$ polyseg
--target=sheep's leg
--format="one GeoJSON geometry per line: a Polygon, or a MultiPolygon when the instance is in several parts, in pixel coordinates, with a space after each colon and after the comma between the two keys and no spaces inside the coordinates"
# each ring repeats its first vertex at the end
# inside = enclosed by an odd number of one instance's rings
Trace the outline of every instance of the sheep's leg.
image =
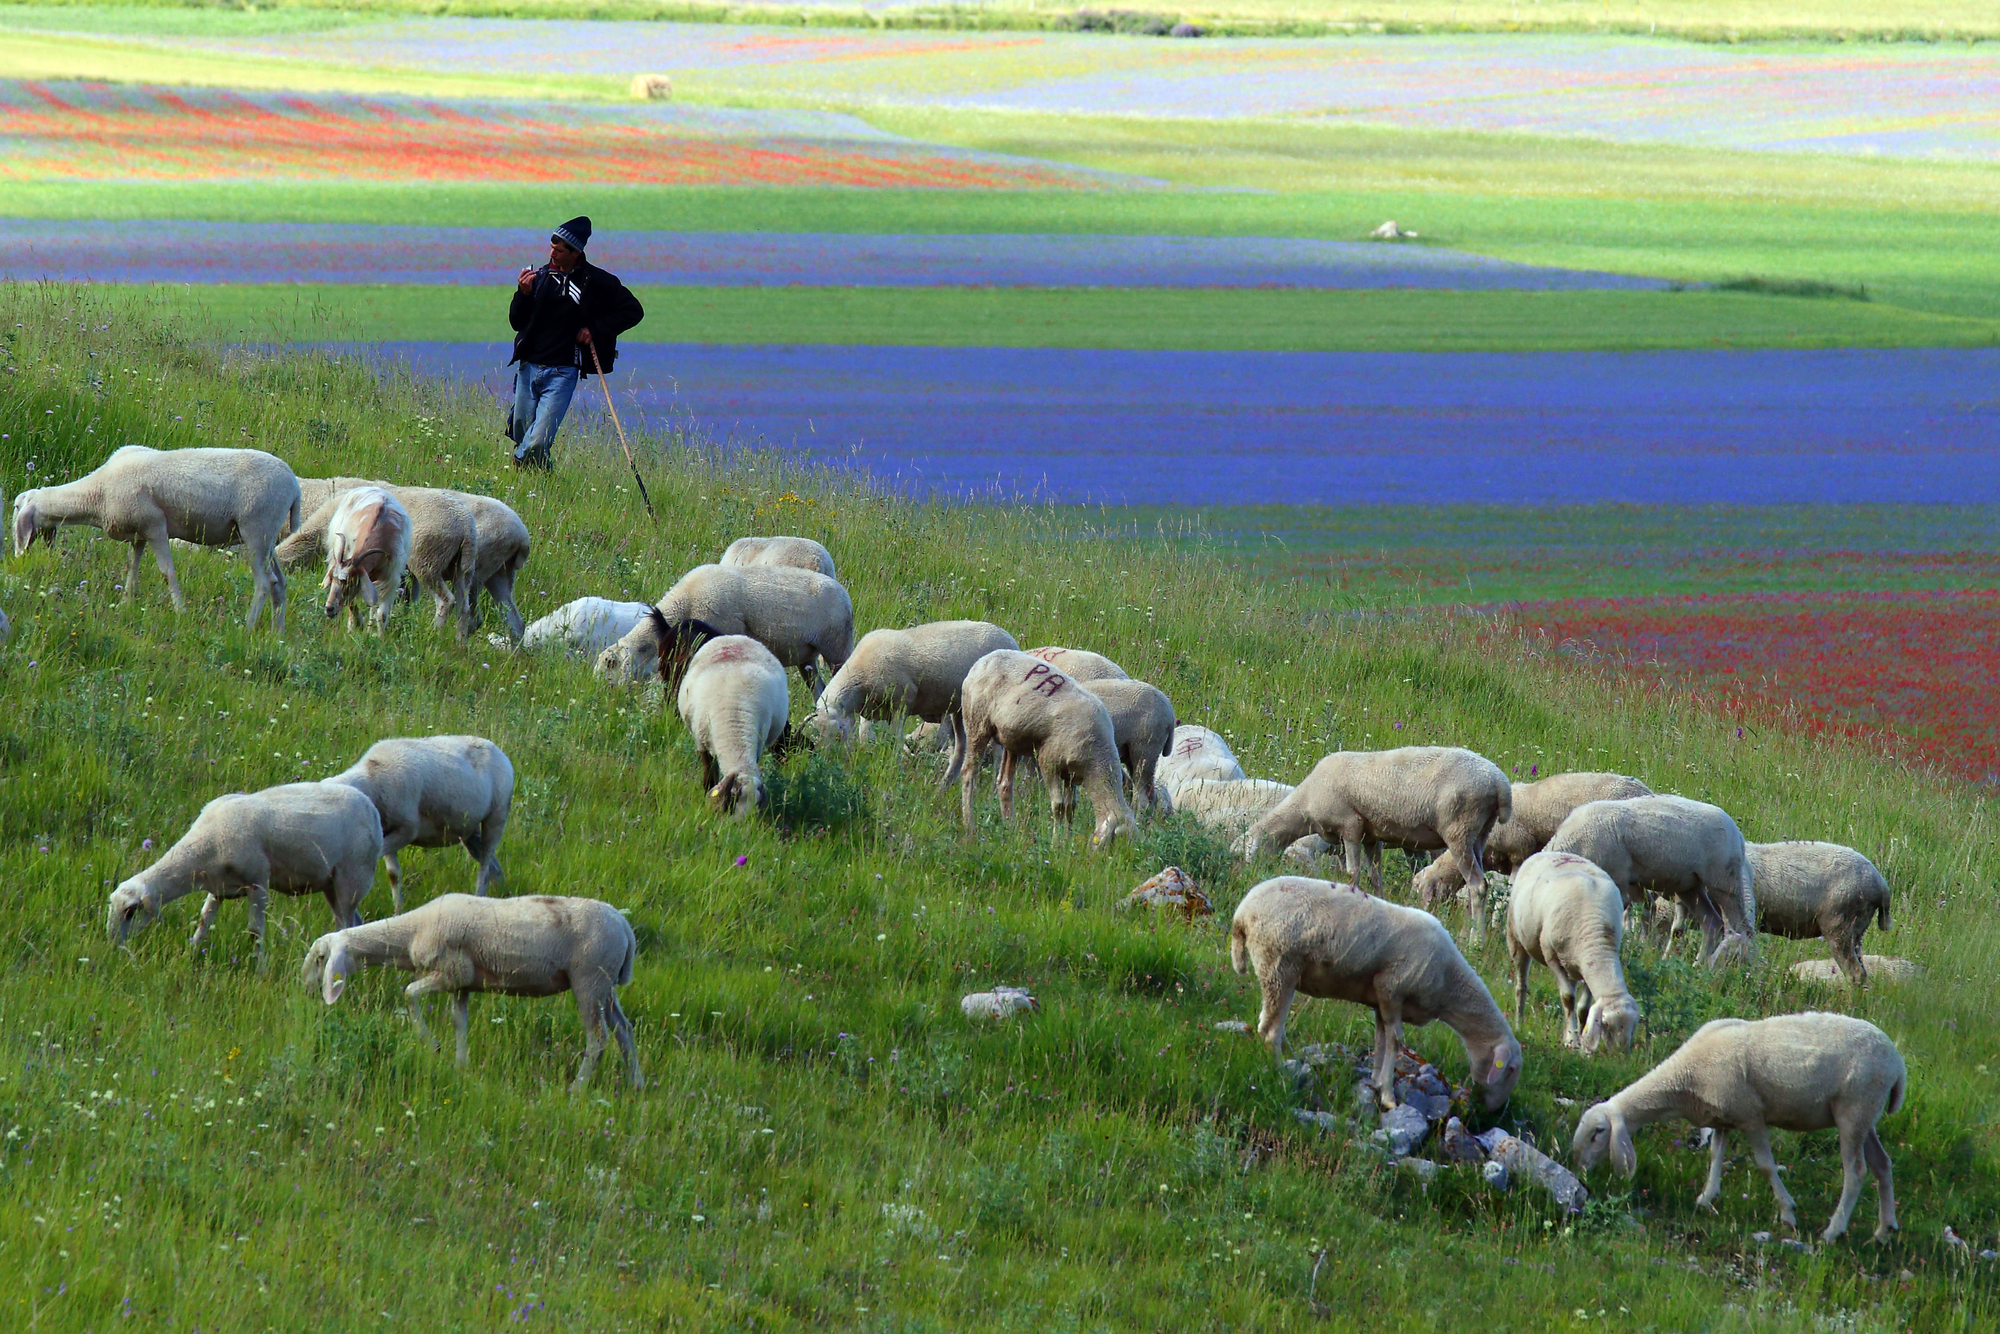
{"type": "Polygon", "coordinates": [[[436,973],[428,973],[409,984],[405,989],[409,1012],[419,1035],[435,1049],[439,1049],[439,1044],[428,1028],[422,1013],[422,997],[437,992],[454,992],[459,989],[452,981],[436,973]]]}
{"type": "Polygon", "coordinates": [[[644,1080],[640,1069],[637,1050],[631,1022],[619,1004],[614,993],[606,1008],[614,1032],[619,1042],[623,1061],[630,1085],[636,1091],[644,1088],[644,1080]]]}
{"type": "Polygon", "coordinates": [[[947,714],[942,723],[950,733],[951,749],[947,768],[939,784],[939,791],[946,790],[961,774],[966,755],[967,737],[962,713],[954,711],[947,714]]]}
{"type": "Polygon", "coordinates": [[[1260,977],[1262,1004],[1258,1021],[1258,1033],[1269,1045],[1274,1056],[1281,1056],[1288,1013],[1294,999],[1298,975],[1298,968],[1281,963],[1273,967],[1268,977],[1260,977]]]}
{"type": "Polygon", "coordinates": [[[197,952],[204,950],[221,905],[221,899],[211,893],[206,896],[198,919],[196,931],[191,939],[191,944],[197,952]]]}
{"type": "Polygon", "coordinates": [[[469,1064],[468,1026],[469,1020],[469,991],[461,990],[453,995],[453,1011],[456,1034],[456,1064],[461,1067],[469,1064]]]}
{"type": "Polygon", "coordinates": [[[1349,883],[1359,886],[1361,882],[1361,869],[1362,845],[1360,840],[1342,835],[1345,858],[1345,867],[1349,883]]]}
{"type": "Polygon", "coordinates": [[[246,542],[246,552],[249,557],[253,581],[253,591],[245,623],[247,631],[254,631],[268,597],[267,579],[265,571],[265,560],[255,545],[246,542]]]}
{"type": "Polygon", "coordinates": [[[135,596],[142,560],[147,544],[145,538],[141,537],[132,543],[127,575],[124,584],[123,601],[130,602],[135,596]]]}
{"type": "Polygon", "coordinates": [[[699,756],[702,766],[704,791],[712,791],[721,781],[721,772],[719,764],[714,755],[706,750],[702,750],[699,756]]]}
{"type": "Polygon", "coordinates": [[[459,620],[456,635],[457,641],[462,644],[469,640],[475,624],[474,603],[474,592],[470,568],[462,569],[454,589],[455,599],[459,612],[459,620]]]}
{"type": "MultiPolygon", "coordinates": [[[[1744,1127],[1743,1131],[1756,1164],[1766,1177],[1779,1203],[1781,1221],[1785,1227],[1796,1230],[1797,1223],[1794,1202],[1784,1185],[1771,1149],[1767,1128],[1760,1123],[1744,1127]]],[[[1847,1136],[1843,1134],[1842,1154],[1844,1166],[1847,1170],[1846,1185],[1843,1191],[1843,1209],[1836,1213],[1834,1223],[1829,1225],[1828,1241],[1845,1229],[1847,1216],[1860,1189],[1860,1157],[1857,1145],[1850,1165],[1847,1136]]]]}
{"type": "Polygon", "coordinates": [[[504,878],[504,872],[497,858],[498,831],[483,826],[479,832],[463,840],[464,847],[479,865],[475,886],[475,896],[485,896],[494,882],[504,878]]]}
{"type": "Polygon", "coordinates": [[[1726,934],[1724,920],[1704,891],[1701,902],[1702,916],[1702,941],[1701,958],[1704,963],[1712,966],[1715,961],[1715,956],[1726,934]]]}
{"type": "Polygon", "coordinates": [[[270,591],[274,631],[281,639],[285,632],[288,589],[285,573],[276,556],[274,545],[266,550],[265,559],[266,576],[270,591]]]}
{"type": "Polygon", "coordinates": [[[1402,1044],[1402,1008],[1400,996],[1378,985],[1377,992],[1376,1017],[1375,1078],[1378,1102],[1383,1110],[1392,1110],[1398,1105],[1394,1087],[1396,1058],[1402,1044]]]}
{"type": "Polygon", "coordinates": [[[969,740],[967,754],[961,775],[961,811],[965,839],[971,840],[976,838],[976,826],[974,812],[974,803],[980,772],[984,762],[984,746],[974,749],[969,740]]]}
{"type": "Polygon", "coordinates": [[[185,600],[179,585],[165,528],[161,527],[157,531],[147,534],[146,539],[152,550],[157,566],[166,578],[173,603],[177,612],[185,612],[185,600]]]}
{"type": "Polygon", "coordinates": [[[404,911],[403,878],[398,852],[385,849],[382,861],[388,876],[391,895],[393,912],[399,915],[404,911]]]}
{"type": "Polygon", "coordinates": [[[255,966],[261,973],[266,967],[268,962],[265,943],[269,898],[268,888],[263,885],[251,885],[248,889],[248,930],[254,941],[255,966]]]}
{"type": "Polygon", "coordinates": [[[1011,822],[1013,815],[1013,806],[1015,775],[1017,756],[1011,751],[1005,751],[1001,760],[997,784],[1002,818],[1003,822],[1011,822]]]}
{"type": "Polygon", "coordinates": [[[1529,976],[1532,960],[1530,955],[1515,942],[1510,941],[1515,999],[1515,1016],[1514,1023],[1517,1030],[1525,1029],[1525,1011],[1529,985],[1529,976]]]}
{"type": "Polygon", "coordinates": [[[1382,866],[1383,846],[1380,841],[1371,839],[1364,843],[1364,851],[1367,861],[1370,881],[1373,894],[1377,897],[1383,896],[1383,881],[1382,866]]]}
{"type": "Polygon", "coordinates": [[[606,1026],[603,1000],[580,989],[577,993],[579,1015],[587,1034],[586,1051],[578,1074],[571,1087],[571,1093],[579,1092],[587,1086],[594,1073],[606,1044],[606,1026]]]}
{"type": "MultiPolygon", "coordinates": [[[[1822,1241],[1833,1241],[1845,1234],[1864,1183],[1866,1163],[1865,1138],[1875,1133],[1872,1125],[1865,1130],[1845,1122],[1844,1117],[1839,1125],[1840,1151],[1843,1174],[1843,1185],[1838,1205],[1821,1237],[1822,1241]]],[[[1788,1217],[1787,1225],[1795,1226],[1788,1217]]]]}
{"type": "Polygon", "coordinates": [[[1474,943],[1484,944],[1488,928],[1487,895],[1484,871],[1483,846],[1476,840],[1463,840],[1448,845],[1449,851],[1466,883],[1468,904],[1474,943]]]}
{"type": "Polygon", "coordinates": [[[1839,934],[1826,936],[1831,956],[1836,966],[1852,985],[1857,987],[1865,986],[1867,978],[1865,965],[1859,948],[1853,939],[1839,934]]]}
{"type": "Polygon", "coordinates": [[[1705,1187],[1696,1202],[1699,1207],[1714,1211],[1716,1201],[1719,1197],[1726,1160],[1726,1142],[1727,1132],[1721,1128],[1712,1128],[1711,1139],[1711,1163],[1705,1187]]]}
{"type": "Polygon", "coordinates": [[[1896,1217],[1892,1165],[1875,1127],[1871,1126],[1862,1140],[1863,1157],[1878,1184],[1878,1225],[1873,1238],[1880,1242],[1899,1227],[1896,1217]]]}
{"type": "Polygon", "coordinates": [[[1562,1046],[1573,1047],[1577,1045],[1579,1036],[1577,1017],[1578,1000],[1576,982],[1568,974],[1557,959],[1552,955],[1548,962],[1549,969],[1556,982],[1563,1014],[1562,1046]]]}
{"type": "Polygon", "coordinates": [[[486,590],[500,608],[506,621],[511,639],[517,646],[525,634],[525,621],[515,602],[514,591],[514,573],[510,570],[502,570],[487,582],[486,590]]]}

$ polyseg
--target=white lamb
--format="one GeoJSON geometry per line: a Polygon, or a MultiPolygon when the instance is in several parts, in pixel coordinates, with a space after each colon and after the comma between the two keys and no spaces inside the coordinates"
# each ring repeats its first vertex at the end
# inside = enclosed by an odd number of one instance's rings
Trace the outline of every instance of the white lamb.
{"type": "Polygon", "coordinates": [[[1171,752],[1176,723],[1173,706],[1166,694],[1148,683],[1128,679],[1104,678],[1078,683],[1102,700],[1112,719],[1118,752],[1132,783],[1133,804],[1140,815],[1157,809],[1161,814],[1172,814],[1172,799],[1157,786],[1156,767],[1171,752]]]}
{"type": "Polygon", "coordinates": [[[78,481],[21,491],[13,507],[14,555],[23,555],[38,538],[48,542],[63,524],[97,527],[108,537],[132,546],[124,588],[126,601],[135,595],[142,552],[149,547],[167,583],[176,612],[185,608],[169,544],[173,538],[208,547],[226,547],[241,541],[248,553],[253,585],[246,627],[254,629],[266,603],[270,603],[275,632],[284,634],[287,582],[273,551],[285,526],[300,521],[300,483],[282,460],[258,450],[205,448],[162,451],[129,444],[115,451],[104,464],[78,481]]]}
{"type": "Polygon", "coordinates": [[[827,548],[815,540],[793,536],[742,537],[731,543],[718,563],[730,567],[790,567],[808,570],[833,579],[838,577],[833,559],[827,548]]]}
{"type": "Polygon", "coordinates": [[[846,589],[828,577],[792,567],[732,567],[705,564],[688,572],[661,598],[653,611],[599,657],[595,670],[600,678],[628,685],[658,676],[674,689],[691,656],[705,641],[720,635],[743,634],[760,641],[788,668],[797,668],[815,700],[823,688],[816,662],[822,659],[834,673],[846,662],[854,642],[852,604],[846,589]]]}
{"type": "Polygon", "coordinates": [[[524,638],[525,623],[516,603],[514,589],[516,578],[531,554],[531,539],[528,529],[515,510],[498,499],[480,494],[455,492],[472,511],[476,536],[475,560],[468,584],[468,617],[475,624],[479,616],[479,600],[482,590],[495,601],[506,621],[510,635],[517,644],[524,638]]]}
{"type": "MultiPolygon", "coordinates": [[[[1538,781],[1511,784],[1512,815],[1496,823],[1485,845],[1484,869],[1510,875],[1531,856],[1542,850],[1569,814],[1578,806],[1595,800],[1619,800],[1651,795],[1651,790],[1638,780],[1612,773],[1577,772],[1553,775],[1538,781]]],[[[1441,899],[1454,895],[1467,882],[1448,850],[1417,874],[1411,885],[1425,908],[1441,899]]]]}
{"type": "Polygon", "coordinates": [[[1824,939],[1835,963],[1852,983],[1865,985],[1868,974],[1861,947],[1866,930],[1877,921],[1883,931],[1891,930],[1890,892],[1883,875],[1867,857],[1851,848],[1826,842],[1793,841],[1777,843],[1745,843],[1753,878],[1758,930],[1789,939],[1824,939]]]}
{"type": "Polygon", "coordinates": [[[1526,859],[1514,877],[1508,904],[1507,940],[1513,965],[1517,1027],[1525,1026],[1530,963],[1543,963],[1556,979],[1564,1015],[1563,1044],[1593,1055],[1606,1040],[1617,1050],[1630,1050],[1641,1013],[1627,986],[1619,959],[1625,908],[1618,887],[1601,869],[1575,854],[1542,851],[1526,859]],[[1587,1016],[1580,1033],[1577,1018],[1580,990],[1588,998],[1587,1016]]]}
{"type": "Polygon", "coordinates": [[[359,486],[377,486],[389,491],[410,517],[408,574],[435,599],[434,625],[441,628],[455,611],[458,620],[456,635],[462,643],[471,633],[471,583],[478,559],[478,535],[473,510],[462,494],[444,489],[394,486],[357,478],[339,477],[331,479],[307,479],[309,492],[328,496],[317,510],[308,511],[302,524],[277,547],[277,559],[286,568],[295,568],[325,551],[327,529],[342,496],[359,486]]]}
{"type": "Polygon", "coordinates": [[[697,746],[703,768],[703,781],[715,809],[743,815],[766,804],[767,798],[759,767],[761,753],[777,748],[788,734],[789,697],[784,666],[761,642],[746,635],[727,635],[708,640],[693,656],[681,680],[677,697],[678,711],[697,746]]]}
{"type": "Polygon", "coordinates": [[[1002,628],[984,621],[961,620],[925,623],[904,629],[877,629],[865,634],[819,698],[818,723],[823,732],[842,737],[852,734],[854,720],[885,720],[905,716],[936,724],[950,748],[949,764],[939,786],[944,788],[959,778],[964,758],[965,730],[961,693],[967,675],[979,658],[996,649],[1019,649],[1015,639],[1002,628]]]}
{"type": "Polygon", "coordinates": [[[1084,682],[1111,679],[1129,679],[1129,674],[1115,662],[1104,656],[1091,651],[1053,646],[1044,646],[1027,651],[1030,655],[1052,666],[1073,681],[1084,682]]]}
{"type": "Polygon", "coordinates": [[[463,846],[478,866],[474,894],[485,896],[493,882],[504,875],[496,854],[509,816],[514,785],[514,767],[500,747],[482,737],[457,735],[390,739],[374,743],[354,765],[325,782],[349,785],[369,799],[380,816],[383,842],[382,859],[386,866],[395,912],[403,911],[402,872],[398,855],[402,848],[463,846]]]}
{"type": "Polygon", "coordinates": [[[108,899],[107,924],[112,944],[121,945],[153,922],[167,904],[199,890],[207,893],[193,941],[198,950],[205,945],[222,899],[248,898],[250,927],[261,967],[269,893],[325,895],[337,926],[359,922],[358,906],[369,889],[383,845],[380,819],[372,802],[346,785],[308,782],[275,786],[256,793],[224,795],[206,804],[186,833],[149,868],[121,883],[108,899]]]}
{"type": "Polygon", "coordinates": [[[369,610],[368,618],[377,634],[383,633],[397,597],[410,550],[411,520],[406,510],[387,489],[365,485],[342,493],[334,504],[325,535],[327,563],[322,585],[326,592],[325,615],[331,620],[347,610],[350,630],[360,624],[361,616],[354,600],[357,592],[369,610]]]}
{"type": "Polygon", "coordinates": [[[1245,774],[1227,741],[1217,733],[1203,726],[1183,723],[1176,726],[1170,753],[1161,760],[1156,770],[1155,781],[1164,788],[1178,808],[1180,784],[1197,779],[1233,781],[1244,781],[1245,774]]]}
{"type": "Polygon", "coordinates": [[[973,811],[978,779],[989,746],[997,744],[1003,749],[998,785],[1003,820],[1012,818],[1014,771],[1020,756],[1033,756],[1050,791],[1052,814],[1058,823],[1068,823],[1074,812],[1079,785],[1089,793],[1096,822],[1092,846],[1106,847],[1120,834],[1136,833],[1136,821],[1122,794],[1122,775],[1113,722],[1102,701],[1039,658],[1016,650],[1000,649],[982,656],[966,676],[962,696],[967,743],[961,782],[962,815],[968,839],[977,837],[973,811]]]}
{"type": "Polygon", "coordinates": [[[1296,993],[1365,1005],[1375,1012],[1374,1084],[1384,1110],[1396,1107],[1395,1068],[1405,1022],[1420,1026],[1440,1019],[1460,1037],[1487,1110],[1496,1111],[1507,1103],[1522,1071],[1522,1050],[1497,1003],[1443,926],[1430,914],[1369,896],[1353,886],[1284,875],[1255,885],[1237,907],[1230,929],[1231,963],[1238,974],[1253,966],[1263,996],[1257,1032],[1281,1055],[1288,1011],[1296,993]]]}
{"type": "Polygon", "coordinates": [[[1618,884],[1629,909],[1650,892],[1675,901],[1703,918],[1703,957],[1710,968],[1722,963],[1726,955],[1740,955],[1745,962],[1754,957],[1756,910],[1751,871],[1740,830],[1726,812],[1713,805],[1670,795],[1655,795],[1615,801],[1589,802],[1570,813],[1547,846],[1547,850],[1572,852],[1598,865],[1618,884]]]}
{"type": "Polygon", "coordinates": [[[521,637],[520,648],[531,651],[547,648],[558,648],[569,656],[594,659],[630,631],[653,607],[645,602],[621,602],[593,596],[578,598],[529,624],[521,637]]]}
{"type": "Polygon", "coordinates": [[[1385,844],[1409,851],[1450,850],[1459,865],[1469,868],[1470,910],[1475,938],[1484,940],[1486,924],[1483,848],[1493,825],[1511,814],[1510,786],[1504,773],[1483,757],[1466,749],[1438,747],[1409,747],[1377,752],[1338,752],[1325,756],[1292,794],[1250,828],[1241,842],[1247,861],[1266,845],[1288,846],[1308,833],[1344,844],[1348,876],[1359,881],[1364,853],[1374,890],[1382,889],[1381,856],[1385,844]]]}
{"type": "Polygon", "coordinates": [[[634,930],[616,908],[595,899],[546,896],[488,898],[448,893],[402,915],[322,935],[308,950],[301,973],[305,984],[321,990],[325,1004],[333,1005],[345,989],[347,977],[362,967],[392,965],[421,975],[404,989],[413,1021],[426,1040],[432,1040],[422,1015],[421,998],[434,992],[452,994],[458,1064],[468,1062],[469,995],[473,990],[537,998],[573,991],[587,1038],[586,1052],[572,1092],[587,1085],[606,1045],[607,1029],[618,1038],[631,1087],[644,1087],[630,1021],[619,1004],[616,988],[630,982],[637,948],[634,930]]]}
{"type": "Polygon", "coordinates": [[[1767,1127],[1802,1132],[1838,1127],[1844,1183],[1840,1201],[1821,1238],[1831,1242],[1845,1233],[1862,1188],[1864,1167],[1875,1176],[1879,1191],[1878,1242],[1897,1229],[1891,1165],[1876,1128],[1881,1115],[1901,1109],[1907,1088],[1906,1066],[1894,1043],[1874,1024],[1843,1015],[1811,1011],[1754,1021],[1732,1018],[1711,1021],[1645,1076],[1583,1114],[1573,1139],[1573,1154],[1579,1170],[1587,1171],[1607,1159],[1628,1180],[1638,1170],[1633,1130],[1672,1117],[1712,1130],[1710,1171],[1698,1205],[1712,1209],[1721,1189],[1728,1131],[1741,1132],[1774,1191],[1785,1226],[1797,1227],[1794,1201],[1783,1184],[1769,1144],[1767,1127]]]}

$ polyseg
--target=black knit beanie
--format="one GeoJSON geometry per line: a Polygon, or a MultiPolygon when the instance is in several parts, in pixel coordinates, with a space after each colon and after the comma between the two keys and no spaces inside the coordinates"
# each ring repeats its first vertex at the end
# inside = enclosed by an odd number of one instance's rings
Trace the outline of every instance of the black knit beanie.
{"type": "Polygon", "coordinates": [[[585,251],[592,231],[592,225],[588,216],[578,216],[559,226],[552,234],[552,239],[561,241],[580,252],[585,251]]]}

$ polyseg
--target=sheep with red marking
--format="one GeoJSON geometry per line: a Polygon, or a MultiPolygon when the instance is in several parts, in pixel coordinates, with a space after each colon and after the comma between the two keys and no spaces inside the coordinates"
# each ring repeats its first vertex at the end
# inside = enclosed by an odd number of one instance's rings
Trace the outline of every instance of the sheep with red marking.
{"type": "Polygon", "coordinates": [[[1136,833],[1135,817],[1123,797],[1121,765],[1113,721],[1102,700],[1042,659],[1020,651],[1002,649],[983,655],[968,673],[962,695],[967,741],[961,784],[962,816],[968,838],[976,837],[974,805],[978,779],[989,746],[998,745],[1003,752],[998,783],[1003,820],[1012,818],[1014,771],[1020,756],[1032,756],[1050,790],[1052,814],[1062,824],[1073,816],[1079,786],[1089,793],[1096,821],[1092,846],[1106,847],[1119,835],[1136,833]]]}
{"type": "MultiPolygon", "coordinates": [[[[697,746],[711,803],[717,810],[743,815],[766,804],[767,797],[759,765],[760,755],[779,746],[788,733],[789,696],[784,667],[765,645],[746,635],[727,635],[708,640],[692,657],[679,683],[677,709],[697,746]]],[[[661,667],[664,680],[667,665],[663,660],[661,667]]]]}

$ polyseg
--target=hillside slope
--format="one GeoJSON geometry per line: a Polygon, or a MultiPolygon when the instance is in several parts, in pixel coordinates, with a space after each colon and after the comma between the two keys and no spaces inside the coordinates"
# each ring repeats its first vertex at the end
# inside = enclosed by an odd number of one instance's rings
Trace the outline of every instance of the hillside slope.
{"type": "MultiPolygon", "coordinates": [[[[1751,1242],[1775,1211],[1746,1162],[1733,1166],[1719,1217],[1694,1211],[1705,1156],[1677,1149],[1675,1126],[1644,1132],[1636,1182],[1597,1178],[1584,1216],[1448,1174],[1428,1188],[1296,1123],[1299,1100],[1254,1044],[1213,1024],[1255,1015],[1254,986],[1229,972],[1221,929],[1115,916],[1112,901],[1169,860],[1204,877],[1225,915],[1257,877],[1183,821],[1162,823],[1105,857],[1050,824],[1032,787],[1011,830],[985,801],[981,841],[968,845],[926,768],[888,751],[800,756],[777,771],[771,815],[738,823],[711,815],[680,723],[593,682],[587,665],[453,643],[410,614],[383,640],[346,634],[317,615],[313,570],[294,573],[288,638],[243,633],[243,561],[197,551],[178,557],[190,610],[176,618],[151,567],[123,606],[124,551],[81,530],[0,568],[0,603],[16,629],[0,660],[0,865],[12,890],[0,934],[0,1297],[17,1328],[175,1327],[488,1329],[510,1318],[568,1328],[1313,1328],[1308,1292],[1349,1327],[1540,1329],[1602,1318],[1620,1328],[1795,1329],[1975,1328],[1993,1318],[1993,1266],[1954,1260],[1940,1228],[1992,1246],[2000,1208],[1992,1135],[1994,826],[1989,801],[1843,748],[1756,734],[1687,706],[1486,649],[1448,618],[1307,614],[1209,554],[1094,534],[1087,513],[920,505],[681,440],[640,442],[659,523],[647,523],[615,445],[577,421],[556,476],[523,481],[503,471],[492,405],[318,356],[216,351],[179,337],[168,298],[0,286],[0,474],[9,490],[86,471],[117,445],[256,444],[313,476],[337,471],[494,492],[522,512],[537,546],[519,587],[531,618],[579,594],[650,597],[746,532],[806,533],[833,549],[864,629],[954,615],[996,619],[1023,641],[1102,648],[1234,741],[1250,773],[1295,781],[1329,748],[1464,743],[1511,769],[1614,768],[1730,808],[1751,838],[1829,837],[1867,850],[1895,885],[1897,932],[1868,946],[1925,962],[1925,981],[1853,1000],[1791,981],[1780,965],[1819,951],[1767,940],[1764,968],[1715,980],[1627,947],[1649,1031],[1632,1055],[1587,1061],[1561,1050],[1553,986],[1537,974],[1524,1079],[1504,1122],[1565,1146],[1580,1103],[1614,1091],[1710,1016],[1850,1005],[1896,1037],[1912,1071],[1908,1109],[1886,1122],[1905,1230],[1898,1242],[1789,1253],[1751,1242]],[[189,957],[195,903],[176,904],[127,956],[105,948],[103,900],[220,793],[338,771],[383,734],[478,731],[507,749],[519,776],[503,892],[593,894],[631,912],[642,953],[626,997],[651,1089],[566,1094],[582,1038],[570,1003],[479,998],[468,1071],[418,1044],[390,975],[364,975],[333,1011],[297,985],[298,958],[329,920],[316,900],[277,904],[272,970],[250,969],[238,905],[226,905],[211,958],[189,957]],[[1031,986],[1043,1012],[1009,1025],[969,1028],[957,998],[999,982],[1031,986]]],[[[1824,1220],[1840,1180],[1831,1137],[1778,1137],[1802,1220],[1824,1220]]],[[[403,861],[414,898],[471,886],[462,853],[411,851],[403,861]]],[[[1293,1041],[1366,1040],[1363,1012],[1322,1002],[1295,1010],[1293,1041]]],[[[1458,1043],[1436,1027],[1413,1039],[1450,1076],[1465,1074],[1458,1043]]],[[[1474,961],[1506,998],[1498,940],[1474,961]]]]}

